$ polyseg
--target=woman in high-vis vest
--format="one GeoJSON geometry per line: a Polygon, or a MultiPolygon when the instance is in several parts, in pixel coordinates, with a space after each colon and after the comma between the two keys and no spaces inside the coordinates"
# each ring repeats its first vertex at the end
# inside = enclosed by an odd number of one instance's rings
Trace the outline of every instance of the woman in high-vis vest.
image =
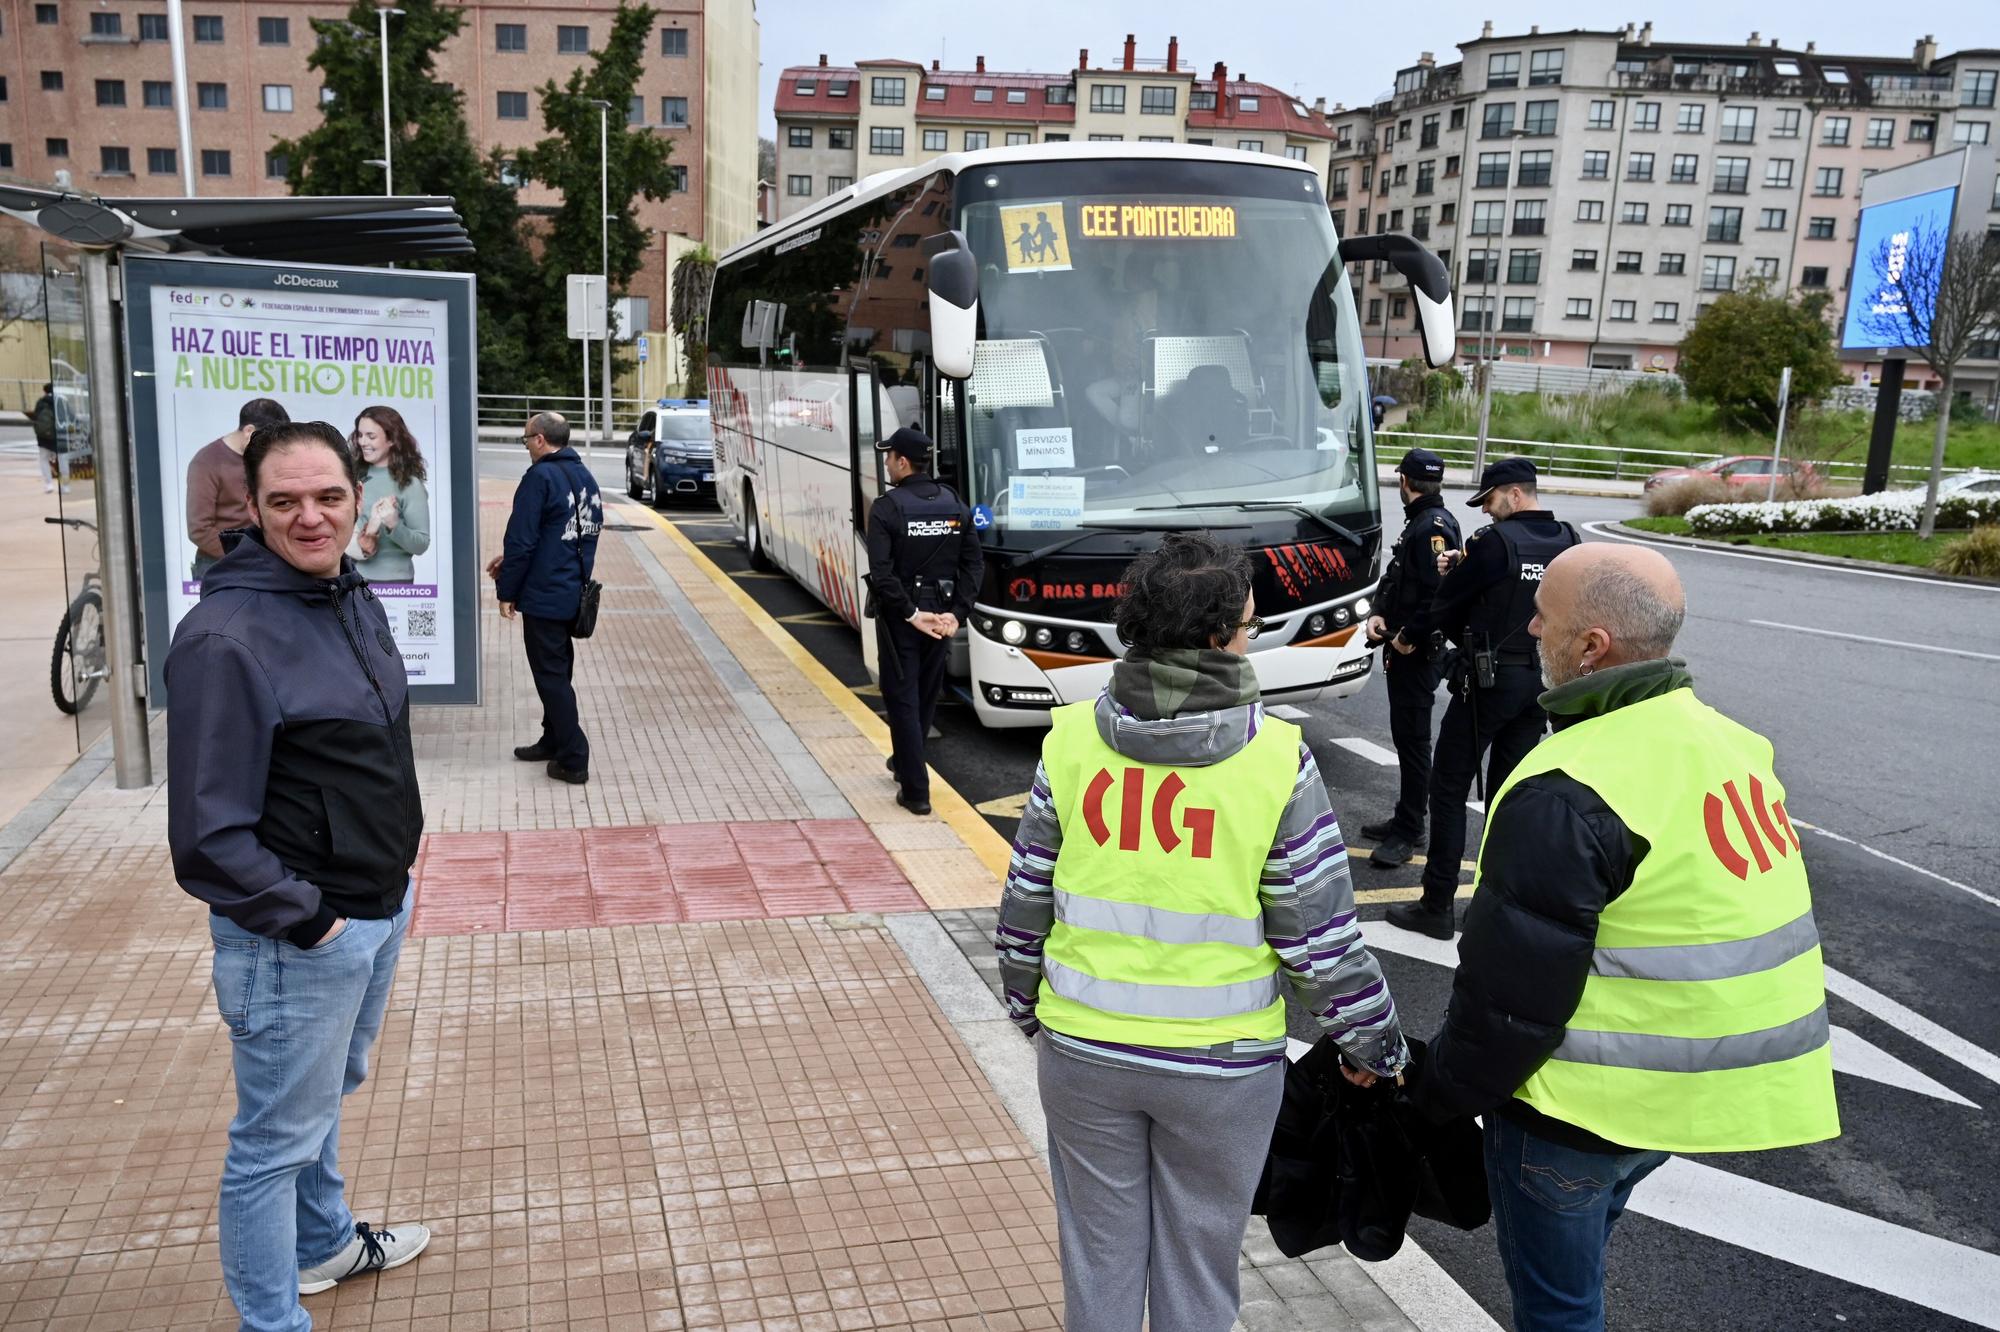
{"type": "Polygon", "coordinates": [[[1310,751],[1296,726],[1265,714],[1247,648],[1257,629],[1248,556],[1201,533],[1175,534],[1128,569],[1115,625],[1129,648],[1099,699],[1057,708],[1016,841],[996,938],[1011,1018],[1038,1042],[1040,1091],[1047,1120],[1069,1332],[1137,1332],[1147,1314],[1160,1332],[1226,1332],[1239,1312],[1238,1253],[1284,1087],[1286,989],[1339,1042],[1347,1075],[1360,1086],[1399,1073],[1409,1058],[1388,986],[1359,934],[1343,839],[1310,751]]]}

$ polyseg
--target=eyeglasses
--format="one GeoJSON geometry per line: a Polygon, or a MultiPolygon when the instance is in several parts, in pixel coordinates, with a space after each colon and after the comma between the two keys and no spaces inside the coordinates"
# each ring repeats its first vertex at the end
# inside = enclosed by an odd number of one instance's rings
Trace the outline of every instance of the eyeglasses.
{"type": "Polygon", "coordinates": [[[544,438],[540,433],[521,436],[519,441],[524,445],[532,445],[536,440],[544,438]]]}
{"type": "Polygon", "coordinates": [[[1246,637],[1252,639],[1257,638],[1265,626],[1265,620],[1261,617],[1254,617],[1248,620],[1238,623],[1235,627],[1246,631],[1246,637]]]}

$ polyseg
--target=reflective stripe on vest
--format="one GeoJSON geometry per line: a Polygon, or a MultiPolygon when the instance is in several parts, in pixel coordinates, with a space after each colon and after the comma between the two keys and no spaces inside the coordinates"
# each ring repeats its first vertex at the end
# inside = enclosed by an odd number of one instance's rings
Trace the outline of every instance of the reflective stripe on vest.
{"type": "Polygon", "coordinates": [[[1058,888],[1054,892],[1056,919],[1070,925],[1150,939],[1169,944],[1223,943],[1253,949],[1265,942],[1261,918],[1247,918],[1211,913],[1183,912],[1156,906],[1083,896],[1058,888]]]}
{"type": "Polygon", "coordinates": [[[1591,974],[1595,976],[1664,981],[1703,981],[1727,979],[1771,970],[1819,946],[1819,938],[1812,912],[1808,911],[1785,925],[1751,938],[1720,943],[1631,947],[1599,948],[1594,951],[1591,974]]]}
{"type": "Polygon", "coordinates": [[[1145,1017],[1203,1020],[1236,1017],[1259,1013],[1280,998],[1276,974],[1227,985],[1171,985],[1131,983],[1098,978],[1072,969],[1045,957],[1042,970],[1049,990],[1060,996],[1096,1009],[1145,1017]]]}
{"type": "Polygon", "coordinates": [[[1746,1068],[1793,1059],[1825,1046],[1830,1038],[1827,1010],[1823,1004],[1813,1012],[1791,1022],[1765,1030],[1718,1037],[1699,1038],[1570,1029],[1552,1058],[1566,1062],[1674,1073],[1693,1073],[1746,1068]]]}

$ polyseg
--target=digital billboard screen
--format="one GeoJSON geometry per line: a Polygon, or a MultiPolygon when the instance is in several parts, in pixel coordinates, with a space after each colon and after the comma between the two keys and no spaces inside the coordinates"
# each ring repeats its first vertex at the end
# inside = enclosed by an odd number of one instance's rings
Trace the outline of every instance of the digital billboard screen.
{"type": "MultiPolygon", "coordinates": [[[[1861,211],[1849,299],[1841,339],[1843,351],[1895,350],[1906,338],[1885,338],[1885,320],[1898,327],[1928,328],[1931,310],[1922,308],[1909,312],[1912,293],[1905,289],[1903,261],[1911,236],[1950,237],[1958,191],[1955,185],[1867,207],[1861,211]]],[[[1918,293],[1917,300],[1934,300],[1935,293],[1918,293]]]]}

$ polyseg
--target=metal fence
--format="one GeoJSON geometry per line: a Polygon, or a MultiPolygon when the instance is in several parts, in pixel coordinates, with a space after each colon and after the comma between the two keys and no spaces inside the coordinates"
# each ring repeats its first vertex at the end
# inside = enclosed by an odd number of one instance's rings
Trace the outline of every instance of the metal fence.
{"type": "MultiPolygon", "coordinates": [[[[583,432],[587,418],[594,438],[602,433],[603,398],[597,397],[587,402],[581,397],[487,394],[478,396],[478,426],[481,433],[518,432],[528,416],[537,411],[554,409],[569,420],[573,432],[583,432]]],[[[635,430],[643,413],[654,406],[653,399],[617,398],[613,400],[612,433],[615,440],[622,443],[626,435],[635,430]]]]}
{"type": "MultiPolygon", "coordinates": [[[[1707,452],[1675,451],[1525,440],[1488,436],[1488,460],[1503,456],[1531,457],[1546,475],[1618,481],[1641,481],[1652,473],[1671,468],[1696,466],[1726,455],[1707,452]]],[[[1376,432],[1378,440],[1405,442],[1404,446],[1423,446],[1441,457],[1448,467],[1470,468],[1476,450],[1476,436],[1435,434],[1386,429],[1376,432]]],[[[1866,467],[1863,461],[1813,461],[1812,465],[1828,483],[1860,485],[1866,467]]],[[[1930,472],[1926,466],[1897,464],[1890,467],[1890,483],[1920,484],[1930,472]]]]}

